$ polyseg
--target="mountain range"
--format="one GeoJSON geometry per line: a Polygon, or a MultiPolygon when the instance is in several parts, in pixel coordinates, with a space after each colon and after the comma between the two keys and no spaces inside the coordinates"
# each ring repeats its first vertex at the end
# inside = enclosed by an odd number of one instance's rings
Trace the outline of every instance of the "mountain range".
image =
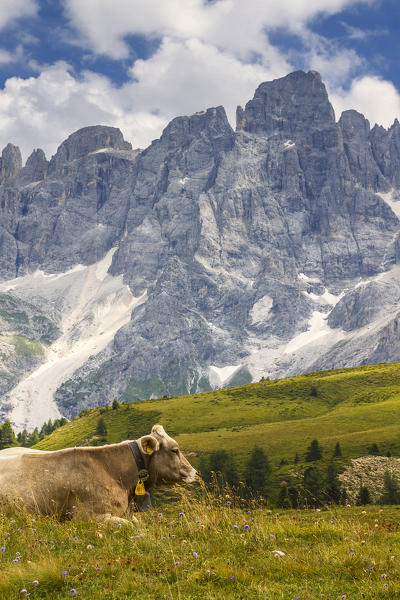
{"type": "Polygon", "coordinates": [[[20,150],[10,143],[3,149],[0,166],[0,418],[9,417],[16,428],[32,427],[61,414],[71,418],[84,408],[107,404],[115,397],[126,401],[196,392],[319,370],[400,360],[400,125],[397,119],[389,129],[371,125],[364,116],[353,110],[345,111],[337,121],[320,75],[299,71],[260,85],[244,108],[238,106],[236,129],[232,128],[222,106],[172,120],[159,138],[144,150],[133,149],[118,129],[104,126],[86,127],[67,137],[49,162],[41,149],[34,150],[23,167],[20,150]]]}

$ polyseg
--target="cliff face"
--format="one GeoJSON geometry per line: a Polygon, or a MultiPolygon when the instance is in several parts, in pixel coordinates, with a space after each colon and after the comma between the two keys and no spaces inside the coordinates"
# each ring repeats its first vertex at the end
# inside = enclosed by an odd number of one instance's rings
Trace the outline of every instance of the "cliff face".
{"type": "MultiPolygon", "coordinates": [[[[397,120],[389,130],[375,126],[371,131],[368,121],[356,111],[346,111],[337,122],[319,74],[299,72],[278,80],[261,84],[245,108],[238,107],[236,132],[230,126],[222,106],[171,121],[160,138],[143,151],[133,151],[117,129],[102,126],[85,128],[69,136],[49,163],[40,149],[34,152],[23,169],[18,149],[9,144],[3,152],[0,168],[0,273],[3,289],[22,299],[33,292],[26,281],[38,270],[61,279],[67,271],[95,264],[111,256],[107,277],[128,286],[132,301],[131,320],[119,328],[109,343],[77,365],[72,377],[62,380],[54,396],[61,411],[71,416],[83,407],[106,403],[115,396],[130,399],[199,390],[258,379],[263,375],[275,377],[322,368],[400,359],[397,326],[400,213],[400,126],[397,120]],[[15,279],[13,290],[9,290],[9,279],[15,279]]],[[[34,294],[39,308],[57,304],[57,293],[45,286],[34,294]]],[[[14,395],[10,390],[6,403],[12,407],[14,395]]],[[[86,329],[81,325],[75,343],[86,329]]]]}

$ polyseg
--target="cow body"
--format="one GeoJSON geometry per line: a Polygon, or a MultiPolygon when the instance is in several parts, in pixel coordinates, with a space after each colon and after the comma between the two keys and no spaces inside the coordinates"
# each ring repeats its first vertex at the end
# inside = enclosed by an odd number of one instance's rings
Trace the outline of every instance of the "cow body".
{"type": "MultiPolygon", "coordinates": [[[[131,497],[138,480],[138,467],[132,453],[129,440],[121,443],[98,447],[78,447],[55,451],[44,451],[21,448],[9,449],[0,452],[0,506],[2,510],[11,507],[19,507],[45,515],[52,514],[61,517],[107,519],[119,520],[127,514],[131,497]]],[[[154,426],[150,435],[137,440],[149,477],[146,487],[151,489],[165,482],[193,481],[196,472],[180,451],[176,442],[166,434],[162,426],[154,426]]]]}

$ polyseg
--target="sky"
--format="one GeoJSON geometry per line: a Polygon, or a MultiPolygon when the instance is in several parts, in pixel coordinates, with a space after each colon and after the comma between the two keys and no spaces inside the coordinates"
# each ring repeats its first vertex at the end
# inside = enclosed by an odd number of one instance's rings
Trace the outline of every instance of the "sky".
{"type": "Polygon", "coordinates": [[[223,105],[234,128],[236,105],[245,105],[261,82],[278,78],[298,69],[319,71],[325,83],[338,120],[343,110],[353,108],[363,113],[371,122],[389,127],[400,114],[400,0],[0,0],[0,150],[9,142],[19,146],[25,160],[34,148],[41,147],[49,158],[68,135],[84,126],[101,124],[119,127],[134,148],[144,148],[161,135],[163,129],[172,118],[196,112],[214,106],[223,105]]]}

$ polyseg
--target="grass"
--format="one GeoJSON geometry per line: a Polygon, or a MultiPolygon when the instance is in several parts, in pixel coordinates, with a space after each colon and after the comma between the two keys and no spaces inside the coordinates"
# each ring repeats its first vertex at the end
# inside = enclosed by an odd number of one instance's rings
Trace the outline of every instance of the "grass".
{"type": "MultiPolygon", "coordinates": [[[[296,453],[302,458],[311,440],[317,437],[324,449],[326,458],[331,456],[335,445],[338,440],[346,457],[356,457],[366,453],[368,446],[376,442],[384,453],[390,449],[392,455],[400,455],[400,364],[394,363],[316,373],[197,394],[125,404],[116,411],[109,409],[102,415],[108,428],[107,443],[129,439],[130,434],[142,435],[150,432],[151,425],[158,421],[162,423],[167,431],[177,439],[183,449],[194,453],[193,462],[197,467],[200,454],[208,455],[212,450],[227,449],[234,453],[239,465],[243,465],[249,456],[255,443],[264,449],[276,466],[284,457],[291,464],[296,453]]],[[[94,409],[88,414],[72,421],[38,444],[37,448],[50,450],[70,446],[88,444],[94,435],[100,414],[99,409],[94,409]]]]}
{"type": "Polygon", "coordinates": [[[398,578],[400,557],[399,507],[347,507],[316,510],[272,511],[252,505],[250,509],[227,505],[227,497],[215,499],[204,494],[184,491],[178,504],[170,504],[139,516],[140,525],[124,526],[69,521],[60,523],[50,518],[42,518],[19,513],[12,519],[0,516],[0,598],[10,600],[25,597],[27,593],[41,600],[75,597],[87,600],[163,599],[168,600],[199,599],[327,600],[396,599],[400,598],[400,582],[398,578]],[[275,555],[275,550],[283,552],[283,556],[275,555]]]}

